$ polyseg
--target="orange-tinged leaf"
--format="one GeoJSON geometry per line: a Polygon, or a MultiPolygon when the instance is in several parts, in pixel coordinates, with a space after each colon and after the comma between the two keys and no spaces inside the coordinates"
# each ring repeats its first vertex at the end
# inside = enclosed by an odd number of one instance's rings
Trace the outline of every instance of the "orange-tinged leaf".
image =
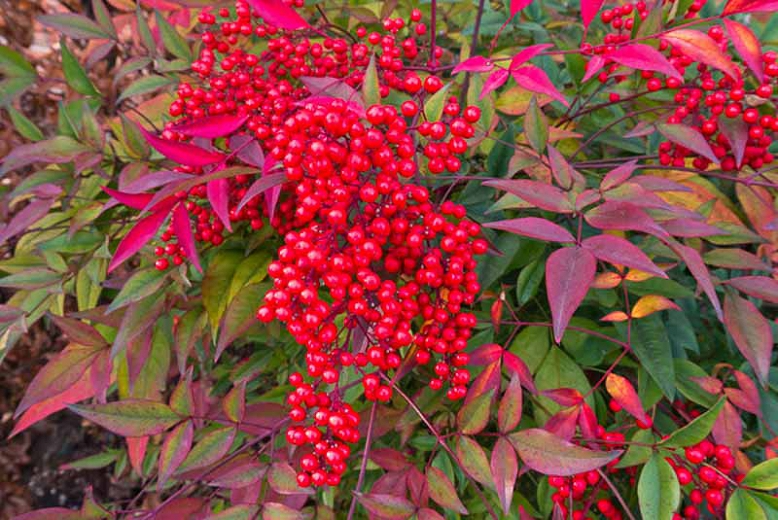
{"type": "Polygon", "coordinates": [[[520,378],[514,374],[501,400],[498,412],[498,425],[500,432],[506,433],[516,428],[521,420],[523,405],[523,398],[520,378]]]}
{"type": "Polygon", "coordinates": [[[142,476],[144,475],[143,464],[146,454],[149,440],[149,436],[143,436],[139,437],[126,437],[127,452],[131,467],[137,475],[142,476]]]}
{"type": "Polygon", "coordinates": [[[537,429],[528,429],[510,435],[510,440],[516,449],[523,462],[530,468],[546,475],[565,476],[570,476],[598,468],[619,457],[623,451],[617,450],[607,452],[591,450],[571,443],[545,430],[537,429]]]}
{"type": "Polygon", "coordinates": [[[606,390],[617,403],[626,411],[635,418],[639,420],[644,420],[646,415],[639,397],[634,387],[629,380],[614,373],[610,373],[606,379],[606,390]]]}
{"type": "Polygon", "coordinates": [[[518,472],[518,463],[515,450],[509,441],[504,437],[499,437],[492,453],[490,466],[495,488],[504,512],[507,516],[509,513],[518,472]]]}
{"type": "Polygon", "coordinates": [[[694,60],[705,64],[722,71],[734,79],[738,79],[740,75],[739,71],[732,61],[727,57],[719,47],[715,40],[706,34],[700,31],[692,29],[677,29],[663,35],[663,39],[694,60]]]}
{"type": "Polygon", "coordinates": [[[767,385],[768,375],[770,368],[773,345],[773,335],[770,323],[760,312],[754,304],[748,300],[737,296],[728,294],[725,298],[724,305],[724,322],[728,331],[732,336],[737,347],[752,367],[759,380],[763,385],[767,385]]]}
{"type": "Polygon", "coordinates": [[[597,274],[591,288],[600,289],[611,289],[616,287],[620,284],[622,280],[622,276],[615,272],[611,271],[597,274]]]}
{"type": "Polygon", "coordinates": [[[600,319],[600,321],[611,322],[620,322],[628,320],[629,316],[625,312],[621,311],[614,311],[609,313],[600,319]]]}
{"type": "Polygon", "coordinates": [[[724,8],[723,13],[725,15],[748,12],[773,12],[778,11],[778,1],[774,0],[729,0],[724,8]]]}
{"type": "Polygon", "coordinates": [[[640,270],[632,269],[625,275],[624,279],[631,282],[641,282],[652,278],[655,276],[640,270]]]}
{"type": "Polygon", "coordinates": [[[748,66],[754,74],[758,81],[763,82],[763,73],[762,50],[759,40],[752,30],[747,26],[728,18],[724,18],[723,21],[733,45],[740,55],[743,60],[748,66]]]}
{"type": "Polygon", "coordinates": [[[641,318],[659,311],[672,309],[675,310],[680,310],[680,307],[669,299],[659,295],[647,295],[640,298],[633,307],[631,313],[633,318],[641,318]]]}
{"type": "Polygon", "coordinates": [[[428,467],[426,475],[430,498],[443,507],[450,510],[455,511],[463,515],[468,513],[467,509],[460,500],[453,484],[443,471],[434,467],[428,467]]]}

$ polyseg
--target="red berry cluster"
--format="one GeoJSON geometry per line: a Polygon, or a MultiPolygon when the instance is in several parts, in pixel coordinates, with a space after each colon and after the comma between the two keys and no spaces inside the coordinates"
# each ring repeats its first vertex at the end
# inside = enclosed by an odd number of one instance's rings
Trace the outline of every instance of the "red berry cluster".
{"type": "Polygon", "coordinates": [[[735,467],[735,459],[729,447],[722,445],[715,445],[706,439],[698,444],[684,449],[684,457],[677,456],[666,459],[674,469],[680,485],[687,491],[688,504],[683,508],[681,513],[675,515],[676,519],[698,520],[701,516],[701,505],[705,502],[708,513],[721,517],[727,487],[732,482],[731,475],[735,467]]]}

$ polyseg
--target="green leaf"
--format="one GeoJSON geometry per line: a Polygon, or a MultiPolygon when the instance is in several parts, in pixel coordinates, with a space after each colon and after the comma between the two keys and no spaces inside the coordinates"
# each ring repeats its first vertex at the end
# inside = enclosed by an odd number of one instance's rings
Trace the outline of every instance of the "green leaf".
{"type": "Polygon", "coordinates": [[[233,250],[220,250],[208,266],[202,285],[203,303],[208,314],[212,329],[216,331],[229,301],[229,290],[232,279],[240,263],[243,259],[243,253],[233,250]]]}
{"type": "Polygon", "coordinates": [[[12,122],[18,133],[27,139],[33,141],[39,141],[44,139],[44,135],[38,127],[28,118],[23,114],[11,106],[5,107],[9,114],[12,122]]]}
{"type": "Polygon", "coordinates": [[[129,304],[143,299],[159,290],[167,278],[168,272],[164,271],[160,271],[152,267],[137,272],[130,277],[108,307],[108,312],[114,311],[129,304]]]}
{"type": "Polygon", "coordinates": [[[0,45],[0,71],[6,76],[14,77],[35,78],[36,74],[35,70],[32,66],[21,54],[7,46],[0,45]]]}
{"type": "Polygon", "coordinates": [[[742,485],[756,489],[763,490],[770,490],[778,488],[778,457],[765,461],[757,465],[750,469],[741,483],[742,485]]]}
{"type": "Polygon", "coordinates": [[[709,434],[726,400],[725,398],[721,398],[714,406],[683,427],[675,431],[660,444],[664,446],[675,448],[679,448],[697,444],[706,438],[709,434]]]}
{"type": "Polygon", "coordinates": [[[188,420],[178,425],[168,434],[163,443],[160,452],[158,466],[158,481],[157,486],[159,490],[175,471],[187,456],[191,449],[194,431],[193,422],[188,420]]]}
{"type": "Polygon", "coordinates": [[[101,29],[110,35],[112,39],[118,40],[118,36],[115,29],[111,15],[103,0],[92,0],[92,10],[95,16],[95,18],[101,29]]]}
{"type": "Polygon", "coordinates": [[[112,36],[93,21],[85,16],[68,13],[62,13],[60,14],[42,15],[37,17],[38,21],[44,25],[55,29],[67,36],[77,39],[108,39],[112,36]]]}
{"type": "Polygon", "coordinates": [[[156,56],[157,52],[157,48],[155,40],[152,34],[143,11],[140,2],[136,4],[136,20],[140,36],[143,44],[152,56],[156,56]]]}
{"type": "Polygon", "coordinates": [[[88,96],[100,97],[100,94],[90,80],[85,71],[68,48],[63,38],[60,42],[62,59],[62,65],[66,81],[76,92],[88,96]]]}
{"type": "MultiPolygon", "coordinates": [[[[676,389],[674,367],[672,353],[672,347],[660,315],[656,314],[633,321],[631,338],[633,350],[646,370],[662,390],[663,394],[670,400],[674,398],[676,389]]],[[[624,324],[619,324],[620,330],[625,330],[624,324]]]]}
{"type": "Polygon", "coordinates": [[[736,489],[727,502],[726,511],[726,520],[767,520],[767,516],[757,500],[747,491],[743,489],[736,489]]]}
{"type": "Polygon", "coordinates": [[[117,99],[117,103],[137,95],[147,94],[158,90],[164,87],[174,84],[175,80],[159,75],[148,75],[140,78],[134,81],[124,88],[117,99]]]}
{"type": "Polygon", "coordinates": [[[524,131],[528,141],[535,151],[542,153],[545,148],[548,141],[549,132],[547,119],[539,107],[535,96],[533,95],[530,101],[529,106],[524,119],[524,131]]]}
{"type": "Polygon", "coordinates": [[[680,487],[675,472],[661,454],[654,454],[642,470],[637,489],[640,512],[644,520],[672,520],[673,515],[677,510],[680,504],[680,487]]]}
{"type": "Polygon", "coordinates": [[[429,467],[426,472],[427,482],[430,498],[444,508],[466,515],[468,511],[462,503],[457,494],[455,487],[445,473],[439,469],[434,467],[429,467]]]}
{"type": "Polygon", "coordinates": [[[381,100],[379,83],[375,59],[375,54],[373,54],[370,59],[368,66],[365,72],[365,76],[363,81],[362,92],[366,106],[379,105],[381,100]]]}
{"type": "Polygon", "coordinates": [[[464,436],[460,436],[456,446],[456,454],[464,469],[469,475],[482,484],[492,485],[492,480],[490,467],[488,458],[479,443],[470,437],[464,436]]]}
{"type": "Polygon", "coordinates": [[[388,520],[404,520],[409,518],[414,514],[416,507],[404,497],[395,495],[385,494],[376,494],[372,493],[366,494],[358,493],[356,496],[357,500],[371,515],[388,520]]]}
{"type": "Polygon", "coordinates": [[[66,470],[77,469],[101,469],[111,464],[117,460],[120,452],[117,450],[109,450],[107,451],[79,459],[62,465],[60,469],[66,470]]]}
{"type": "Polygon", "coordinates": [[[448,91],[452,83],[449,82],[425,102],[423,110],[426,120],[431,122],[440,121],[446,101],[448,97],[448,91]]]}
{"type": "Polygon", "coordinates": [[[206,516],[210,520],[251,520],[255,518],[260,507],[253,505],[238,505],[236,506],[230,507],[218,513],[206,516]]]}
{"type": "Polygon", "coordinates": [[[309,488],[300,488],[296,480],[296,472],[289,464],[278,462],[272,465],[268,477],[268,482],[271,489],[282,495],[291,495],[303,493],[312,493],[309,488]]]}
{"type": "Polygon", "coordinates": [[[236,431],[235,427],[229,426],[208,432],[191,450],[176,472],[178,474],[211,465],[227,454],[232,445],[235,438],[236,431]]]}
{"type": "Polygon", "coordinates": [[[35,82],[35,77],[31,76],[24,76],[16,77],[10,76],[0,82],[0,106],[8,106],[16,97],[20,95],[35,82]]]}
{"type": "Polygon", "coordinates": [[[166,49],[175,56],[191,63],[192,57],[191,51],[186,41],[166,19],[162,15],[159,11],[155,10],[155,20],[160,32],[163,43],[166,49]]]}
{"type": "Polygon", "coordinates": [[[45,268],[33,268],[4,277],[0,279],[0,287],[5,287],[19,289],[36,289],[50,286],[62,281],[62,274],[50,270],[45,268]]]}
{"type": "Polygon", "coordinates": [[[153,401],[140,399],[128,399],[105,404],[87,405],[68,405],[73,412],[119,435],[127,437],[138,437],[159,434],[182,420],[170,407],[165,404],[153,401]]]}
{"type": "Polygon", "coordinates": [[[262,515],[262,520],[302,520],[309,517],[304,513],[281,503],[275,502],[266,502],[263,504],[262,515]]]}
{"type": "Polygon", "coordinates": [[[223,317],[221,322],[215,357],[217,361],[222,352],[234,341],[240,337],[253,325],[257,324],[256,313],[257,306],[270,286],[266,284],[254,284],[244,287],[230,302],[223,317]]]}
{"type": "Polygon", "coordinates": [[[512,431],[517,427],[521,419],[523,404],[523,398],[520,380],[517,374],[513,374],[512,378],[501,399],[498,411],[498,428],[500,432],[505,433],[512,431]]]}
{"type": "Polygon", "coordinates": [[[518,304],[522,307],[536,296],[545,274],[545,263],[539,259],[532,262],[523,268],[519,274],[516,285],[516,293],[518,304]]]}
{"type": "Polygon", "coordinates": [[[459,432],[463,434],[475,434],[481,432],[487,425],[491,408],[491,402],[493,391],[489,391],[473,398],[461,408],[457,415],[457,423],[459,427],[459,432]]]}
{"type": "Polygon", "coordinates": [[[629,445],[625,454],[621,458],[616,466],[618,468],[625,468],[645,464],[651,457],[653,453],[652,448],[646,445],[654,444],[655,440],[654,434],[649,430],[638,429],[630,440],[634,443],[629,445]]]}

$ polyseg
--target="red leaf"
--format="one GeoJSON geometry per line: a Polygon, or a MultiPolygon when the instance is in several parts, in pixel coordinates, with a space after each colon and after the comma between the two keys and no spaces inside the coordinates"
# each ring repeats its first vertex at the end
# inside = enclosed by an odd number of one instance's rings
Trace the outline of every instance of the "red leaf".
{"type": "Polygon", "coordinates": [[[576,423],[579,417],[580,406],[573,406],[561,410],[549,418],[543,427],[546,431],[550,432],[563,439],[568,441],[575,435],[576,427],[576,423]]]}
{"type": "Polygon", "coordinates": [[[735,159],[737,167],[741,165],[745,154],[747,143],[750,137],[748,124],[740,117],[732,118],[725,117],[718,119],[718,127],[721,133],[726,139],[729,144],[735,159]]]}
{"type": "Polygon", "coordinates": [[[505,191],[516,195],[528,203],[541,209],[558,213],[572,213],[574,208],[567,196],[565,192],[554,186],[543,182],[523,179],[517,180],[497,180],[487,181],[483,183],[486,186],[505,191]]]}
{"type": "Polygon", "coordinates": [[[731,279],[725,282],[750,296],[773,303],[778,303],[778,280],[764,276],[744,276],[731,279]]]}
{"type": "Polygon", "coordinates": [[[149,144],[164,156],[177,163],[188,166],[196,167],[200,167],[216,163],[225,159],[225,155],[221,153],[208,151],[192,144],[176,142],[163,139],[156,136],[139,126],[141,132],[149,144]]]}
{"type": "Polygon", "coordinates": [[[198,271],[202,273],[202,268],[200,262],[198,253],[195,244],[189,215],[183,203],[179,203],[173,211],[172,223],[174,232],[186,256],[198,271]]]}
{"type": "Polygon", "coordinates": [[[192,421],[187,421],[175,427],[172,431],[168,433],[162,445],[159,456],[158,489],[162,488],[164,484],[176,470],[184,460],[188,454],[191,448],[194,435],[194,429],[192,421]]]}
{"type": "Polygon", "coordinates": [[[744,61],[752,71],[759,82],[763,81],[764,74],[763,73],[762,50],[759,40],[750,28],[731,19],[725,18],[723,20],[729,34],[730,40],[744,61]]]}
{"type": "Polygon", "coordinates": [[[215,179],[207,182],[206,189],[209,203],[216,214],[222,222],[227,230],[231,232],[231,225],[229,217],[229,185],[227,179],[215,179]]]}
{"type": "Polygon", "coordinates": [[[740,297],[727,295],[724,301],[724,323],[732,337],[737,347],[752,367],[760,382],[766,387],[770,368],[773,343],[773,335],[770,323],[759,311],[755,305],[748,300],[740,297]]]}
{"type": "Polygon", "coordinates": [[[506,369],[519,376],[522,386],[533,394],[537,394],[537,390],[531,372],[525,362],[518,356],[506,350],[503,353],[503,360],[506,369]]]}
{"type": "Polygon", "coordinates": [[[195,516],[205,505],[205,499],[199,498],[188,497],[186,498],[178,498],[161,507],[154,516],[154,520],[187,520],[195,518],[200,518],[195,516]]]}
{"type": "Polygon", "coordinates": [[[554,389],[545,390],[540,393],[546,397],[558,404],[564,407],[579,406],[583,401],[583,395],[578,390],[571,388],[556,388],[554,389]]]}
{"type": "Polygon", "coordinates": [[[102,349],[91,346],[83,346],[75,344],[70,344],[39,371],[28,386],[27,390],[14,415],[16,417],[33,405],[44,401],[50,397],[64,392],[79,381],[84,372],[90,367],[102,349]]]}
{"type": "Polygon", "coordinates": [[[606,62],[605,58],[599,55],[595,55],[587,62],[586,67],[585,73],[582,79],[582,83],[586,82],[593,77],[605,66],[606,62]]]}
{"type": "Polygon", "coordinates": [[[92,383],[91,369],[84,372],[78,380],[72,385],[61,393],[49,396],[45,399],[29,407],[19,419],[15,425],[9,437],[13,437],[30,426],[47,417],[65,408],[69,405],[95,396],[97,392],[92,383]]]}
{"type": "Polygon", "coordinates": [[[586,295],[595,275],[596,269],[596,259],[589,250],[579,247],[566,247],[553,252],[548,258],[546,266],[546,287],[552,315],[554,339],[559,343],[572,316],[586,295]]]}
{"type": "Polygon", "coordinates": [[[134,471],[139,475],[143,475],[143,461],[144,461],[149,440],[149,436],[144,436],[140,437],[126,437],[128,459],[129,457],[130,464],[134,471]]]}
{"type": "Polygon", "coordinates": [[[426,474],[427,482],[430,498],[446,509],[452,510],[464,515],[468,514],[468,511],[459,498],[453,484],[443,471],[434,467],[428,467],[426,474]]]}
{"type": "Polygon", "coordinates": [[[693,376],[689,378],[699,385],[705,392],[716,395],[720,394],[723,388],[723,383],[718,379],[709,376],[705,376],[699,377],[693,376]]]}
{"type": "Polygon", "coordinates": [[[516,54],[511,61],[509,68],[511,71],[521,66],[521,65],[535,57],[545,50],[552,47],[552,44],[545,43],[543,44],[537,44],[526,47],[516,54]]]}
{"type": "Polygon", "coordinates": [[[603,4],[605,0],[581,0],[581,12],[583,24],[586,29],[595,18],[603,4]]]}
{"type": "Polygon", "coordinates": [[[565,243],[571,243],[576,240],[569,231],[559,225],[545,219],[535,217],[517,218],[516,219],[486,223],[482,227],[497,229],[524,236],[540,240],[565,243]]]}
{"type": "Polygon", "coordinates": [[[673,236],[680,237],[705,237],[726,234],[726,231],[719,228],[700,221],[686,218],[681,218],[662,222],[662,227],[673,236]]]}
{"type": "Polygon", "coordinates": [[[107,346],[108,344],[101,334],[93,327],[82,321],[70,318],[50,314],[49,317],[62,331],[68,338],[72,342],[82,346],[99,348],[107,346]]]}
{"type": "Polygon", "coordinates": [[[722,319],[722,311],[719,299],[714,287],[708,270],[704,263],[702,258],[698,252],[690,247],[679,244],[671,244],[671,248],[677,253],[686,264],[689,270],[699,285],[708,297],[719,319],[722,319]]]}
{"type": "Polygon", "coordinates": [[[569,103],[549,79],[547,74],[540,68],[532,65],[528,65],[511,71],[512,76],[519,86],[532,92],[544,94],[558,101],[567,107],[569,103]]]}
{"type": "Polygon", "coordinates": [[[138,210],[143,210],[152,199],[153,195],[144,193],[129,193],[123,192],[106,187],[101,188],[113,198],[128,207],[138,210]]]}
{"type": "Polygon", "coordinates": [[[478,347],[470,354],[469,363],[477,366],[490,364],[497,361],[501,358],[504,349],[498,344],[490,343],[492,344],[485,344],[478,347]]]}
{"type": "Polygon", "coordinates": [[[625,231],[630,230],[643,232],[663,238],[669,238],[669,234],[654,221],[644,210],[632,203],[620,201],[607,201],[601,205],[586,212],[584,216],[587,222],[592,226],[599,229],[625,231]]]}
{"type": "Polygon", "coordinates": [[[384,469],[390,471],[400,471],[405,469],[409,466],[409,462],[405,455],[399,451],[389,448],[375,448],[369,450],[369,458],[379,466],[384,469]]]}
{"type": "Polygon", "coordinates": [[[619,185],[626,181],[632,174],[635,170],[638,162],[637,160],[631,160],[619,166],[608,173],[603,179],[600,184],[600,189],[606,191],[619,185]]]}
{"type": "Polygon", "coordinates": [[[133,228],[126,235],[119,244],[108,268],[109,273],[137,252],[156,235],[158,231],[167,218],[168,215],[166,211],[160,210],[144,218],[137,222],[133,228]]]}
{"type": "Polygon", "coordinates": [[[185,123],[179,124],[173,127],[172,130],[191,137],[196,137],[214,139],[232,134],[242,127],[248,118],[248,115],[236,115],[224,114],[208,116],[185,123]]]}
{"type": "Polygon", "coordinates": [[[464,436],[460,436],[456,445],[456,454],[465,472],[480,483],[485,484],[490,484],[492,480],[489,464],[486,454],[482,446],[476,441],[470,437],[464,436]]]}
{"type": "Polygon", "coordinates": [[[619,457],[623,451],[615,450],[606,452],[590,450],[573,444],[558,437],[547,431],[540,429],[528,429],[510,435],[510,439],[522,460],[529,468],[546,475],[563,476],[570,476],[596,469],[619,457]]]}
{"type": "Polygon", "coordinates": [[[683,124],[674,124],[660,123],[656,125],[659,132],[666,138],[671,141],[708,159],[717,165],[720,161],[713,151],[708,141],[698,130],[683,124]]]}
{"type": "Polygon", "coordinates": [[[517,427],[521,418],[523,406],[523,398],[520,378],[514,374],[501,399],[498,411],[498,427],[501,433],[508,433],[517,427]]]}
{"type": "Polygon", "coordinates": [[[602,234],[584,239],[581,246],[590,251],[598,259],[613,264],[622,265],[664,278],[668,277],[659,267],[654,264],[646,254],[636,246],[624,238],[602,234]]]}
{"type": "MultiPolygon", "coordinates": [[[[268,213],[268,218],[272,221],[274,217],[276,207],[280,196],[281,188],[280,184],[272,187],[264,192],[266,206],[268,213]]],[[[272,156],[264,163],[262,177],[267,177],[271,176],[277,161],[272,156]]]]}
{"type": "Polygon", "coordinates": [[[638,43],[623,46],[608,54],[607,57],[620,65],[640,71],[653,71],[682,80],[683,77],[664,55],[654,48],[648,45],[638,43]]]}
{"type": "Polygon", "coordinates": [[[511,17],[515,16],[518,12],[522,10],[531,4],[533,0],[510,0],[510,9],[511,17]]]}
{"type": "MultiPolygon", "coordinates": [[[[750,377],[744,373],[738,370],[734,370],[733,372],[740,388],[735,395],[728,395],[729,399],[737,406],[742,409],[757,415],[761,416],[761,401],[758,388],[750,377]]],[[[736,390],[731,388],[727,390],[736,390]]]]}
{"type": "Polygon", "coordinates": [[[722,71],[734,79],[738,79],[740,75],[738,69],[719,47],[717,42],[709,36],[701,31],[690,29],[677,29],[665,34],[661,38],[692,59],[722,71]]]}
{"type": "Polygon", "coordinates": [[[585,438],[595,438],[597,435],[597,431],[599,424],[596,415],[591,407],[585,403],[582,403],[578,422],[582,433],[585,438]]]}
{"type": "Polygon", "coordinates": [[[301,29],[309,26],[308,22],[304,19],[293,9],[282,2],[270,0],[248,0],[248,2],[260,15],[269,25],[273,25],[282,29],[292,30],[301,29]]]}
{"type": "Polygon", "coordinates": [[[487,96],[487,95],[501,86],[507,81],[510,75],[508,70],[500,68],[498,68],[491,73],[486,80],[478,99],[482,99],[487,96]]]}
{"type": "Polygon", "coordinates": [[[256,196],[282,184],[286,182],[286,175],[282,172],[264,175],[253,183],[246,192],[244,196],[239,203],[235,211],[238,212],[252,199],[256,196]]]}
{"type": "Polygon", "coordinates": [[[456,74],[463,71],[468,72],[487,72],[493,69],[494,63],[490,60],[482,56],[473,56],[461,62],[453,69],[452,74],[456,74]]]}
{"type": "Polygon", "coordinates": [[[510,442],[504,437],[499,437],[491,455],[490,467],[496,491],[505,515],[509,514],[517,476],[518,472],[518,463],[516,453],[510,442]]]}
{"type": "Polygon", "coordinates": [[[626,411],[636,419],[641,421],[645,420],[646,415],[639,397],[635,389],[628,379],[613,373],[609,373],[606,379],[606,390],[617,403],[626,411]]]}
{"type": "Polygon", "coordinates": [[[727,15],[736,13],[751,12],[773,12],[778,11],[778,1],[774,0],[729,0],[724,9],[722,14],[727,15]]]}
{"type": "Polygon", "coordinates": [[[726,400],[712,428],[711,432],[716,443],[725,445],[729,447],[733,450],[738,450],[742,437],[742,425],[740,413],[728,400],[726,400]]]}

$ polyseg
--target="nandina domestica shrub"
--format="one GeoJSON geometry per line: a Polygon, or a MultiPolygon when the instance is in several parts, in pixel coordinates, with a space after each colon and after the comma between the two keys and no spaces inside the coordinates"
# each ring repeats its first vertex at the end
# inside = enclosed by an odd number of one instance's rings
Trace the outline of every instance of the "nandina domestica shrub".
{"type": "Polygon", "coordinates": [[[778,297],[778,175],[775,160],[777,58],[769,47],[778,29],[773,0],[543,3],[534,1],[346,4],[237,0],[234,4],[193,1],[134,2],[92,0],[90,14],[51,13],[39,21],[61,34],[62,75],[71,92],[60,106],[56,134],[48,137],[14,105],[46,83],[16,50],[4,46],[0,56],[9,121],[30,143],[10,151],[0,169],[12,177],[6,197],[14,212],[0,233],[5,248],[0,357],[33,326],[61,330],[69,343],[34,376],[16,410],[10,437],[29,435],[35,424],[64,409],[115,434],[108,445],[62,470],[108,468],[133,494],[121,501],[85,489],[82,509],[47,508],[20,518],[379,518],[766,519],[778,516],[778,376],[773,355],[778,297]],[[98,64],[112,77],[110,86],[95,83],[98,64]]]}

